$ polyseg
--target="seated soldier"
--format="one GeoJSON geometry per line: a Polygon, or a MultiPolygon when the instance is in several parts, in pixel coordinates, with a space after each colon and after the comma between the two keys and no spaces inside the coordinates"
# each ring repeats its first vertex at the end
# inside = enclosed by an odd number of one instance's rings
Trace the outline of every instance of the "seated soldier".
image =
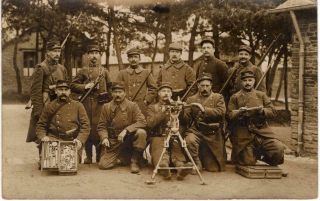
{"type": "MultiPolygon", "coordinates": [[[[58,98],[45,105],[39,120],[36,126],[36,132],[37,138],[44,142],[54,140],[73,141],[77,144],[78,150],[80,150],[82,146],[86,141],[89,135],[90,129],[89,120],[84,107],[80,102],[73,100],[69,98],[71,91],[68,82],[64,80],[58,80],[56,83],[56,87],[55,92],[58,98]]],[[[78,158],[81,162],[81,156],[82,152],[78,151],[78,158]]]]}
{"type": "Polygon", "coordinates": [[[188,148],[199,170],[203,167],[208,171],[213,172],[224,171],[225,167],[224,150],[224,138],[222,134],[222,124],[226,110],[224,99],[222,95],[217,93],[212,92],[212,74],[204,73],[198,78],[198,90],[197,94],[187,99],[186,103],[197,103],[202,105],[204,112],[200,111],[198,107],[192,107],[191,110],[185,110],[184,118],[189,128],[184,133],[187,145],[188,148]]]}
{"type": "Polygon", "coordinates": [[[125,86],[123,82],[113,83],[112,92],[113,100],[110,102],[103,105],[97,129],[99,135],[103,146],[99,163],[99,169],[110,169],[119,163],[128,164],[131,160],[131,173],[139,173],[140,169],[138,162],[142,161],[142,153],[146,146],[146,139],[147,135],[144,129],[147,123],[137,104],[128,100],[126,97],[125,86]]]}
{"type": "Polygon", "coordinates": [[[251,70],[241,72],[242,89],[231,97],[228,106],[228,117],[230,121],[230,126],[232,134],[232,144],[233,142],[232,158],[233,162],[240,165],[255,165],[257,160],[261,160],[270,165],[274,166],[284,163],[284,146],[276,137],[266,122],[266,118],[271,118],[275,115],[273,106],[269,98],[264,92],[258,91],[253,88],[255,83],[255,76],[251,70]]]}
{"type": "MultiPolygon", "coordinates": [[[[170,127],[168,124],[170,119],[169,109],[170,100],[172,96],[172,89],[169,83],[164,82],[159,86],[158,91],[158,102],[154,104],[148,106],[147,115],[147,125],[150,131],[150,152],[152,159],[152,163],[155,167],[157,165],[160,159],[164,146],[164,142],[167,138],[170,127]]],[[[182,147],[177,140],[173,140],[170,144],[169,150],[166,151],[159,165],[161,167],[170,167],[170,162],[176,167],[190,167],[193,165],[190,163],[186,163],[186,159],[182,151],[182,147]]],[[[183,180],[190,170],[186,169],[177,169],[177,180],[183,180]]],[[[159,173],[166,179],[171,179],[171,174],[170,170],[159,170],[159,173]]]]}

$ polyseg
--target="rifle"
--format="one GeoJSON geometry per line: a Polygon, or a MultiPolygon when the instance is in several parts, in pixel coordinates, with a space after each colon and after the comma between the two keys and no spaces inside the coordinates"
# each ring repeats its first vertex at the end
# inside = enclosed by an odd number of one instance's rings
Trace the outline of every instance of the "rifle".
{"type": "Polygon", "coordinates": [[[103,73],[100,73],[99,75],[94,82],[93,88],[92,86],[86,93],[85,93],[81,96],[79,98],[79,102],[83,102],[87,97],[96,87],[101,80],[103,77],[104,79],[104,77],[103,73]]]}
{"type": "Polygon", "coordinates": [[[185,101],[184,100],[190,92],[191,90],[198,81],[198,79],[196,79],[192,84],[191,86],[190,84],[190,86],[182,97],[181,100],[181,101],[185,101]]]}
{"type": "MultiPolygon", "coordinates": [[[[265,58],[275,43],[279,39],[282,34],[281,32],[272,42],[269,46],[267,50],[261,58],[258,64],[257,65],[258,68],[263,62],[265,58]]],[[[223,86],[222,87],[219,92],[220,94],[224,91],[226,87],[229,83],[231,79],[234,75],[237,69],[234,69],[227,79],[223,86]]],[[[259,82],[261,82],[260,80],[259,82]]],[[[257,85],[258,87],[258,84],[257,85]]],[[[257,90],[257,87],[256,88],[257,90]]]]}
{"type": "Polygon", "coordinates": [[[142,83],[137,91],[133,97],[131,101],[134,101],[137,96],[146,82],[152,72],[151,70],[148,75],[145,79],[143,83],[142,83]]]}

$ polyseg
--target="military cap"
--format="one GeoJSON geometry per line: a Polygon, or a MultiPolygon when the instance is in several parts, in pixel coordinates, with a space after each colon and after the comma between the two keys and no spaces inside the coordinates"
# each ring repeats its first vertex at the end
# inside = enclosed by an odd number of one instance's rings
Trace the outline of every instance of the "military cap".
{"type": "Polygon", "coordinates": [[[198,81],[199,82],[200,82],[204,80],[208,80],[212,82],[213,81],[212,76],[210,73],[203,73],[199,76],[198,81]]]}
{"type": "Polygon", "coordinates": [[[168,88],[172,91],[173,90],[170,83],[168,82],[162,82],[158,88],[158,92],[159,91],[164,88],[168,88]]]}
{"type": "Polygon", "coordinates": [[[238,52],[242,51],[242,50],[246,51],[251,54],[252,50],[252,48],[246,45],[241,45],[238,50],[238,52]]]}
{"type": "Polygon", "coordinates": [[[61,46],[59,41],[55,39],[53,39],[47,42],[47,50],[61,49],[61,46]]]}
{"type": "Polygon", "coordinates": [[[90,44],[89,46],[88,44],[87,51],[88,52],[96,51],[100,52],[100,48],[98,44],[90,44]]]}
{"type": "Polygon", "coordinates": [[[112,85],[112,90],[119,89],[125,90],[125,86],[123,82],[121,81],[117,82],[113,82],[112,85]]]}
{"type": "Polygon", "coordinates": [[[202,39],[200,43],[200,47],[201,46],[205,43],[211,43],[214,47],[215,43],[214,40],[210,37],[207,36],[203,38],[202,39]]]}
{"type": "Polygon", "coordinates": [[[255,78],[253,71],[249,70],[245,71],[242,71],[241,74],[241,79],[249,78],[250,77],[255,78]]]}
{"type": "Polygon", "coordinates": [[[143,52],[139,49],[137,48],[132,48],[128,50],[127,53],[128,57],[130,55],[139,55],[143,52]]]}
{"type": "Polygon", "coordinates": [[[63,87],[70,88],[69,83],[65,80],[57,80],[56,83],[56,88],[62,88],[63,87]]]}
{"type": "Polygon", "coordinates": [[[175,50],[182,51],[182,45],[179,43],[171,43],[169,46],[169,50],[175,50]]]}

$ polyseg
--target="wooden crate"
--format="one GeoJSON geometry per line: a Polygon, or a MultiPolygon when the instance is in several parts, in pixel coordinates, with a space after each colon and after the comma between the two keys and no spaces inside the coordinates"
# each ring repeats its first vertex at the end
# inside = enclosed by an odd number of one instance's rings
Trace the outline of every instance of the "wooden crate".
{"type": "Polygon", "coordinates": [[[282,178],[282,170],[278,167],[276,166],[262,165],[248,166],[236,165],[236,173],[237,173],[245,177],[255,179],[278,179],[282,178]]]}

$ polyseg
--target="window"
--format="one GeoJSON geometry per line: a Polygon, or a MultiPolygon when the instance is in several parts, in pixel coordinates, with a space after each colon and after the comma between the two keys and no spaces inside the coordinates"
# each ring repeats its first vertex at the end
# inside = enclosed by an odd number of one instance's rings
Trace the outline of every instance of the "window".
{"type": "Polygon", "coordinates": [[[23,58],[24,72],[24,76],[31,76],[33,72],[34,67],[36,64],[36,52],[34,51],[26,51],[24,52],[23,53],[23,58]]]}

